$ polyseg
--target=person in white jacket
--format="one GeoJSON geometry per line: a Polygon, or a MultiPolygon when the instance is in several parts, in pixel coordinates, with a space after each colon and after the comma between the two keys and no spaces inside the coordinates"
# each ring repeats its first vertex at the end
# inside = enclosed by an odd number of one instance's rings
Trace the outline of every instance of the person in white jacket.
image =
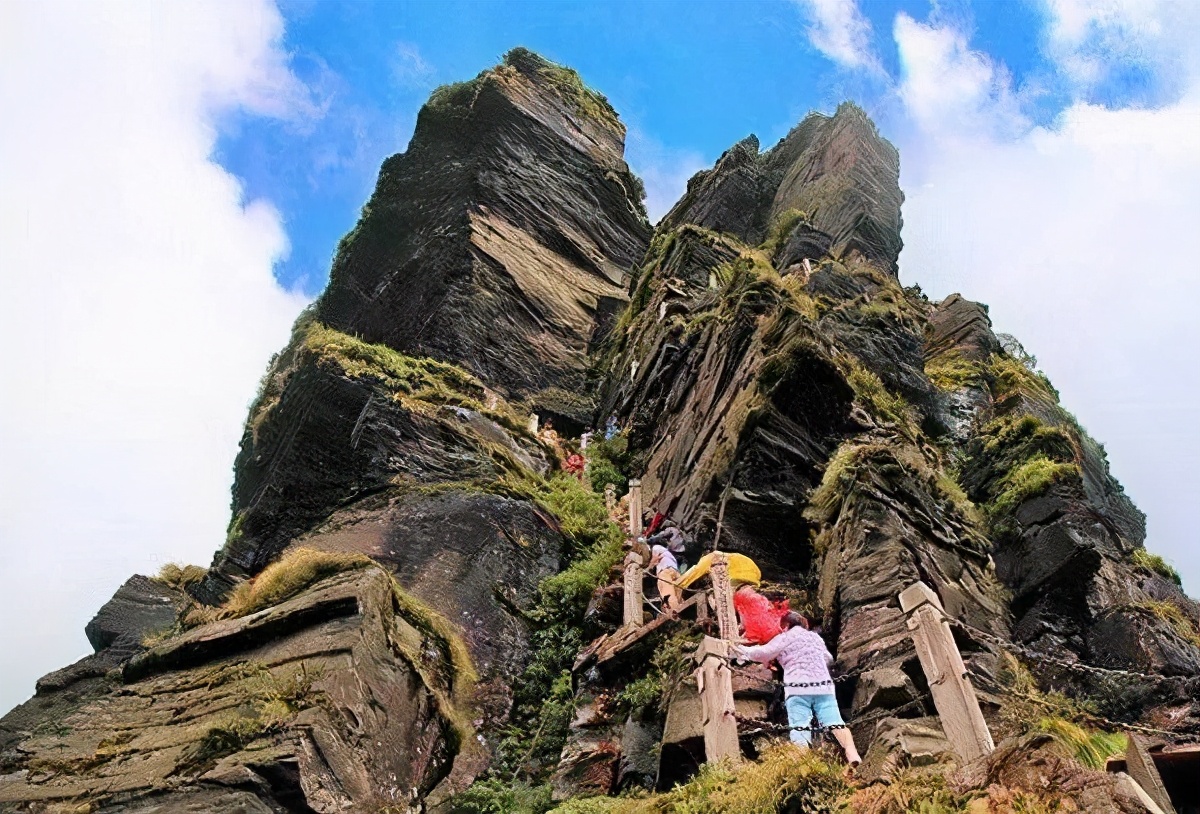
{"type": "Polygon", "coordinates": [[[811,742],[810,723],[814,715],[821,727],[828,727],[844,751],[848,762],[853,767],[862,762],[851,735],[840,714],[829,669],[833,659],[820,635],[808,629],[804,617],[792,610],[782,618],[780,624],[783,631],[766,644],[755,646],[737,646],[734,651],[734,658],[765,663],[776,660],[784,670],[785,704],[788,714],[791,742],[807,748],[811,742]]]}

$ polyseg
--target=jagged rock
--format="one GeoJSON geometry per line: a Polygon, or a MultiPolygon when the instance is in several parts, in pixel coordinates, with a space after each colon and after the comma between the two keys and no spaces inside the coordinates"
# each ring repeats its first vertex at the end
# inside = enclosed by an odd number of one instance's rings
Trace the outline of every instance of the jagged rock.
{"type": "Polygon", "coordinates": [[[1051,799],[1051,805],[1061,804],[1064,800],[1076,810],[1106,814],[1142,814],[1148,810],[1124,789],[1115,775],[1086,768],[1071,758],[1048,735],[1030,735],[1001,742],[994,752],[961,768],[951,776],[951,788],[960,793],[987,788],[994,785],[1010,790],[1020,790],[1051,799]]]}
{"type": "Polygon", "coordinates": [[[160,581],[136,574],[126,581],[85,627],[85,632],[94,650],[100,651],[121,640],[138,646],[147,635],[164,631],[173,626],[186,598],[183,592],[160,581]]]}
{"type": "Polygon", "coordinates": [[[752,136],[727,151],[710,171],[702,172],[689,181],[686,194],[660,222],[660,230],[691,222],[719,232],[731,232],[750,245],[761,242],[775,223],[791,209],[804,213],[811,228],[826,235],[834,255],[857,252],[894,274],[900,249],[901,204],[904,198],[898,187],[899,157],[894,147],[878,136],[876,128],[861,109],[849,103],[841,105],[833,117],[812,113],[769,152],[758,154],[758,140],[752,136]]]}
{"type": "Polygon", "coordinates": [[[868,733],[855,732],[856,741],[867,741],[870,747],[865,751],[863,763],[857,773],[860,779],[866,782],[888,777],[897,769],[909,766],[923,766],[954,760],[954,752],[943,731],[937,717],[927,718],[884,718],[868,733]]]}
{"type": "Polygon", "coordinates": [[[858,677],[851,713],[856,717],[876,709],[890,709],[906,705],[919,697],[919,693],[910,677],[900,667],[890,666],[865,671],[858,677]]]}
{"type": "Polygon", "coordinates": [[[584,88],[576,74],[517,48],[498,66],[467,82],[438,89],[421,111],[408,150],[385,161],[375,191],[358,225],[338,250],[327,288],[317,306],[317,317],[332,326],[409,353],[457,362],[506,395],[527,396],[549,388],[582,389],[586,351],[600,313],[624,298],[627,271],[644,253],[650,230],[640,201],[640,187],[623,160],[625,129],[604,98],[584,88]]]}
{"type": "Polygon", "coordinates": [[[654,723],[635,720],[631,718],[626,721],[621,740],[621,756],[617,777],[617,790],[634,787],[650,789],[654,787],[658,771],[658,760],[657,751],[662,738],[662,728],[654,723]]]}
{"type": "Polygon", "coordinates": [[[165,641],[127,662],[122,677],[80,680],[68,689],[39,695],[0,720],[0,808],[6,811],[49,811],[59,801],[97,805],[101,811],[334,811],[407,802],[431,789],[448,770],[459,743],[459,704],[469,678],[427,621],[397,603],[388,574],[375,566],[332,576],[296,597],[248,617],[212,623],[165,641]]]}

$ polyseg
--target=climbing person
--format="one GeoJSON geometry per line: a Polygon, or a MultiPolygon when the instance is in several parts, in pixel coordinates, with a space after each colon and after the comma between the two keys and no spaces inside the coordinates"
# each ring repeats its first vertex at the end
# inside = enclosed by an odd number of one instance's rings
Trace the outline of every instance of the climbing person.
{"type": "Polygon", "coordinates": [[[646,542],[650,545],[664,545],[674,555],[678,564],[682,556],[686,551],[688,541],[687,537],[672,519],[664,518],[659,525],[661,532],[649,534],[646,538],[646,542]]]}
{"type": "Polygon", "coordinates": [[[815,717],[819,726],[829,729],[844,751],[849,764],[853,769],[862,761],[852,737],[840,714],[829,669],[833,659],[820,635],[810,630],[806,619],[800,613],[790,612],[781,619],[781,633],[762,646],[734,646],[734,658],[765,663],[777,660],[783,670],[783,678],[791,741],[805,749],[811,744],[810,722],[815,717]]]}
{"type": "Polygon", "coordinates": [[[742,636],[751,644],[766,644],[782,632],[781,625],[782,619],[790,610],[787,598],[781,595],[768,596],[761,593],[749,582],[739,585],[734,594],[734,606],[740,620],[742,636]]]}
{"type": "Polygon", "coordinates": [[[604,436],[605,440],[610,440],[617,435],[619,431],[617,419],[615,415],[610,415],[606,421],[604,432],[604,436]]]}
{"type": "Polygon", "coordinates": [[[653,511],[652,518],[648,525],[645,533],[647,537],[655,535],[666,516],[661,512],[653,511]]]}
{"type": "Polygon", "coordinates": [[[665,610],[671,611],[677,609],[681,603],[680,594],[680,589],[677,584],[680,578],[678,563],[673,553],[665,545],[657,544],[650,547],[651,556],[647,567],[654,570],[657,581],[658,591],[665,610]]]}

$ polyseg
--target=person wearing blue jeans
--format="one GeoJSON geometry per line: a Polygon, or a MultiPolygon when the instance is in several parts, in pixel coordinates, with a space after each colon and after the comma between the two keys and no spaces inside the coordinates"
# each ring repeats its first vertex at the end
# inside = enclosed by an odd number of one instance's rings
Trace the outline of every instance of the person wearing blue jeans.
{"type": "Polygon", "coordinates": [[[740,646],[735,649],[735,658],[766,663],[776,659],[784,670],[785,704],[788,714],[791,742],[806,748],[811,742],[810,724],[813,718],[823,727],[832,727],[831,732],[844,750],[848,763],[853,767],[862,762],[851,735],[840,714],[829,669],[833,659],[821,637],[807,628],[804,617],[793,611],[781,618],[781,632],[765,644],[751,647],[740,646]]]}

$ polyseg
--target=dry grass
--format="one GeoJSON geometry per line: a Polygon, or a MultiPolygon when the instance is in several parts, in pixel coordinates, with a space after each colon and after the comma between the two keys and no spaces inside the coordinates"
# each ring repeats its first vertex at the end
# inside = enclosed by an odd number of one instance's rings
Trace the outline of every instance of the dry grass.
{"type": "Polygon", "coordinates": [[[207,569],[196,565],[183,565],[176,563],[168,563],[161,568],[158,575],[154,579],[159,582],[180,590],[184,590],[189,586],[203,580],[207,574],[207,569]]]}
{"type": "Polygon", "coordinates": [[[1177,605],[1164,601],[1149,600],[1140,603],[1137,607],[1147,610],[1159,619],[1169,624],[1179,636],[1200,649],[1200,632],[1198,632],[1196,621],[1187,616],[1177,605]]]}
{"type": "Polygon", "coordinates": [[[982,364],[968,360],[956,352],[952,352],[939,355],[926,361],[924,367],[926,375],[935,386],[946,391],[953,391],[966,387],[984,383],[984,368],[982,364]]]}
{"type": "Polygon", "coordinates": [[[238,617],[245,616],[289,599],[317,581],[339,572],[365,567],[372,564],[371,560],[363,555],[355,553],[336,553],[301,547],[288,551],[281,559],[270,565],[254,578],[237,585],[225,604],[225,616],[238,617]]]}
{"type": "Polygon", "coordinates": [[[1160,555],[1152,554],[1143,548],[1134,549],[1131,559],[1134,566],[1158,574],[1180,586],[1181,586],[1181,578],[1179,572],[1160,555]]]}

